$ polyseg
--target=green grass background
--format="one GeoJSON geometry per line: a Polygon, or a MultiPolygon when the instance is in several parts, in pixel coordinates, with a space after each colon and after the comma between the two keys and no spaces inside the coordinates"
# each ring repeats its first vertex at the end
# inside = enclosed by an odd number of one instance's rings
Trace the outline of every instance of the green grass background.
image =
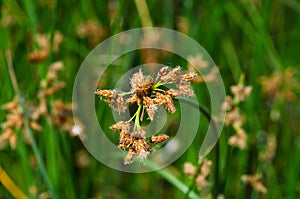
{"type": "MultiPolygon", "coordinates": [[[[298,198],[300,194],[300,148],[299,119],[300,114],[299,91],[296,91],[296,100],[292,102],[280,101],[270,102],[264,98],[258,78],[264,75],[270,75],[276,70],[284,71],[288,67],[296,68],[296,78],[299,78],[300,56],[300,2],[295,0],[273,0],[209,1],[173,1],[169,0],[161,1],[146,1],[153,25],[178,30],[177,19],[184,16],[190,25],[188,35],[200,43],[207,51],[219,67],[227,92],[229,92],[230,85],[237,84],[241,74],[245,73],[245,84],[253,86],[252,94],[241,107],[246,116],[245,128],[248,135],[248,148],[242,151],[227,145],[228,137],[233,134],[232,129],[224,128],[219,143],[219,163],[216,169],[216,150],[212,151],[207,158],[213,160],[213,167],[210,179],[212,195],[223,194],[227,198],[298,198]],[[258,161],[258,154],[265,145],[265,137],[267,133],[275,133],[277,140],[276,156],[271,163],[258,161]],[[264,183],[269,191],[264,195],[259,194],[240,180],[242,174],[262,173],[264,183]],[[270,119],[271,111],[279,111],[281,119],[275,122],[270,119]]],[[[71,102],[72,88],[79,66],[92,48],[85,39],[79,39],[76,35],[76,28],[82,22],[91,19],[99,21],[107,32],[106,38],[125,30],[142,27],[135,1],[80,1],[70,0],[66,1],[28,0],[21,1],[1,0],[0,4],[1,12],[6,8],[16,21],[14,26],[0,28],[0,95],[0,105],[13,99],[15,94],[10,80],[5,58],[5,50],[11,49],[14,68],[22,94],[27,101],[35,101],[40,79],[44,77],[48,67],[53,61],[62,60],[66,66],[59,76],[67,83],[66,87],[52,98],[61,98],[67,102],[71,102]],[[40,64],[30,64],[25,57],[36,47],[30,38],[37,32],[52,33],[57,29],[65,36],[59,53],[52,53],[46,61],[40,64]],[[111,22],[111,6],[115,9],[113,24],[111,22]],[[49,7],[46,2],[55,2],[49,7]]],[[[74,138],[43,121],[43,133],[34,133],[35,138],[49,177],[56,193],[59,198],[171,198],[184,198],[184,194],[163,175],[161,171],[143,174],[133,174],[120,172],[107,167],[90,156],[90,166],[82,169],[76,166],[76,151],[85,150],[79,138],[74,138]]],[[[29,188],[36,185],[38,194],[48,190],[37,167],[33,167],[28,163],[33,154],[32,147],[22,141],[22,133],[18,132],[19,138],[17,147],[14,151],[7,147],[0,150],[0,164],[3,168],[26,195],[35,198],[29,194],[29,188]]],[[[191,181],[182,173],[183,163],[187,161],[196,163],[199,144],[196,140],[186,153],[166,169],[174,177],[187,186],[191,181]]],[[[120,75],[135,65],[143,63],[137,52],[122,58],[123,71],[116,71],[120,75]]],[[[175,67],[181,60],[176,56],[160,61],[175,67]]],[[[0,198],[12,198],[11,194],[0,184],[0,198]]],[[[108,127],[113,121],[112,117],[101,117],[102,122],[108,127]]],[[[207,122],[203,120],[199,129],[198,136],[206,130],[207,122]]],[[[199,100],[203,105],[209,105],[208,95],[199,100]]],[[[4,121],[7,112],[0,111],[0,122],[4,121]]],[[[206,92],[204,85],[194,87],[200,92],[206,92]]],[[[100,116],[110,111],[108,107],[98,112],[100,116]]],[[[111,87],[107,80],[104,86],[111,87]]]]}

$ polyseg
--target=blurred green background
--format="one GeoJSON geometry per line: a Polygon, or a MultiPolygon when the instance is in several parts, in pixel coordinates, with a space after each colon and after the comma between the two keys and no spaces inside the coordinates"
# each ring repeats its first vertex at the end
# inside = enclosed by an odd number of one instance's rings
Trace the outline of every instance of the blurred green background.
{"type": "MultiPolygon", "coordinates": [[[[16,94],[12,83],[8,65],[10,53],[21,96],[21,106],[26,113],[39,104],[40,81],[46,78],[50,64],[57,61],[63,61],[64,67],[58,74],[57,78],[65,82],[65,87],[47,98],[48,116],[41,117],[37,122],[42,128],[41,133],[31,127],[36,145],[26,141],[26,122],[19,128],[12,128],[17,140],[15,148],[4,137],[5,129],[2,124],[0,135],[0,165],[12,180],[28,198],[49,198],[52,190],[58,198],[189,198],[179,187],[189,188],[191,181],[183,172],[184,162],[191,162],[196,166],[198,158],[199,143],[195,141],[182,157],[163,170],[142,174],[123,173],[107,167],[95,159],[86,151],[79,138],[66,133],[69,129],[53,122],[56,112],[52,110],[54,102],[59,98],[66,103],[71,103],[73,84],[77,71],[85,57],[97,44],[113,35],[126,30],[150,25],[167,28],[182,32],[199,42],[210,55],[220,70],[228,95],[232,95],[229,86],[238,84],[243,73],[245,78],[243,84],[252,86],[252,91],[249,97],[238,106],[245,119],[243,127],[247,135],[247,146],[244,150],[228,145],[228,138],[235,134],[232,126],[224,127],[218,145],[206,158],[212,160],[212,167],[208,179],[209,185],[204,191],[192,186],[193,192],[203,198],[298,198],[300,194],[300,122],[299,80],[300,72],[300,2],[295,0],[281,0],[199,1],[190,0],[182,1],[146,1],[142,0],[130,1],[82,1],[30,0],[22,1],[0,0],[0,43],[0,81],[1,105],[13,100],[16,94]],[[261,193],[241,179],[244,174],[250,175],[261,174],[261,183],[267,188],[267,193],[261,193]],[[268,138],[274,134],[273,147],[268,152],[268,138]],[[268,160],[259,157],[264,151],[271,156],[268,160]],[[49,181],[39,166],[41,161],[45,167],[49,181]],[[40,153],[40,162],[35,156],[40,153]]],[[[110,78],[119,76],[136,65],[154,61],[172,66],[180,65],[187,70],[187,64],[179,58],[153,50],[128,54],[119,64],[123,66],[121,71],[108,71],[108,77],[98,84],[105,88],[112,88],[110,78]]],[[[209,97],[204,83],[194,85],[200,103],[209,108],[209,97]]],[[[102,123],[108,127],[114,122],[112,117],[100,117],[105,114],[110,115],[110,108],[100,101],[98,105],[104,107],[98,113],[102,123]]],[[[3,175],[0,171],[0,198],[13,198],[11,191],[5,185],[3,175]]],[[[208,125],[207,121],[202,119],[197,136],[205,133],[208,125]]],[[[0,110],[0,123],[6,122],[9,110],[0,110]]],[[[171,132],[178,117],[168,117],[168,128],[171,132]]],[[[68,116],[68,110],[64,110],[64,114],[68,116]]],[[[17,120],[25,120],[21,117],[17,120]]]]}

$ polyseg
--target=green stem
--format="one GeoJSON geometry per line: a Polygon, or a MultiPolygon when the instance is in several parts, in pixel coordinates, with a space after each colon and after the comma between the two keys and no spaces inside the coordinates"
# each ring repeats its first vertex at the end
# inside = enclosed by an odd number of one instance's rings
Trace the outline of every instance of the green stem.
{"type": "Polygon", "coordinates": [[[215,160],[215,174],[214,178],[215,182],[215,189],[214,198],[218,198],[217,197],[220,191],[220,187],[222,183],[220,182],[219,177],[219,173],[220,157],[220,146],[219,141],[217,141],[215,151],[216,149],[215,160]]]}
{"type": "Polygon", "coordinates": [[[173,84],[173,82],[162,82],[164,83],[160,82],[157,82],[153,87],[153,89],[156,89],[161,86],[169,84],[173,84]]]}
{"type": "Polygon", "coordinates": [[[156,172],[172,184],[176,187],[181,191],[184,193],[188,193],[187,197],[194,199],[200,199],[200,198],[195,192],[191,191],[188,192],[189,188],[179,180],[173,175],[165,169],[161,169],[154,163],[150,161],[146,160],[146,165],[150,168],[156,170],[156,172]]]}
{"type": "Polygon", "coordinates": [[[50,36],[50,42],[51,48],[49,58],[50,56],[50,62],[53,62],[53,51],[54,43],[55,29],[57,21],[57,1],[54,1],[51,14],[52,15],[51,18],[52,18],[51,23],[51,27],[50,31],[51,29],[50,36]]]}
{"type": "Polygon", "coordinates": [[[139,103],[138,108],[135,114],[135,121],[134,130],[136,130],[137,128],[137,131],[140,127],[140,114],[142,106],[142,104],[140,104],[139,103]]]}
{"type": "MultiPolygon", "coordinates": [[[[205,107],[190,100],[182,97],[177,97],[178,100],[179,98],[182,102],[187,104],[190,105],[196,109],[200,110],[200,111],[206,118],[209,122],[211,122],[212,127],[214,130],[215,137],[216,136],[218,136],[218,134],[215,121],[213,120],[211,115],[207,109],[205,107]]],[[[195,185],[195,180],[199,172],[201,167],[202,159],[199,158],[196,169],[196,171],[192,179],[192,181],[188,189],[185,193],[185,198],[188,198],[190,193],[195,185]]],[[[219,144],[217,143],[216,153],[216,157],[215,182],[216,186],[220,185],[219,184],[219,178],[218,174],[219,168],[219,144]]],[[[218,188],[216,188],[216,193],[214,194],[218,194],[218,188]]]]}
{"type": "Polygon", "coordinates": [[[165,90],[157,88],[153,89],[155,91],[159,91],[165,93],[165,90]]]}
{"type": "Polygon", "coordinates": [[[150,14],[147,3],[145,0],[135,0],[135,4],[137,8],[138,13],[141,23],[143,27],[153,27],[153,25],[150,14]]]}
{"type": "Polygon", "coordinates": [[[133,93],[130,91],[128,92],[127,92],[119,94],[121,96],[123,96],[128,95],[133,93]]]}
{"type": "Polygon", "coordinates": [[[128,120],[128,122],[132,121],[136,116],[137,114],[137,110],[134,115],[128,120]]]}

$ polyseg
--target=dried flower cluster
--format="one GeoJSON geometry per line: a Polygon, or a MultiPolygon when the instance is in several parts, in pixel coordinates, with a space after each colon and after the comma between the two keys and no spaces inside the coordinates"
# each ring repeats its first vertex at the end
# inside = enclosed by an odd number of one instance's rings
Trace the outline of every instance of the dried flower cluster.
{"type": "Polygon", "coordinates": [[[59,99],[52,101],[48,98],[53,95],[60,90],[65,86],[65,82],[58,80],[58,73],[62,70],[64,66],[62,62],[58,61],[53,63],[49,66],[47,74],[45,78],[41,80],[40,85],[40,89],[38,93],[39,104],[34,110],[32,114],[32,119],[37,121],[43,116],[50,117],[50,118],[54,125],[69,133],[72,136],[77,136],[83,133],[84,128],[80,121],[72,117],[72,105],[64,103],[59,99]],[[48,111],[47,105],[51,107],[50,111],[48,111]],[[74,120],[77,120],[76,125],[74,120]]]}
{"type": "Polygon", "coordinates": [[[245,149],[247,145],[247,135],[245,131],[242,127],[244,123],[245,117],[245,116],[240,113],[240,110],[238,106],[240,102],[244,101],[250,94],[253,87],[249,86],[244,86],[241,82],[240,84],[232,86],[231,87],[231,91],[233,94],[233,98],[230,96],[226,96],[225,102],[223,103],[222,108],[226,112],[225,123],[227,125],[231,125],[234,129],[236,133],[232,136],[230,137],[228,142],[230,145],[235,146],[241,149],[245,149]]]}
{"type": "MultiPolygon", "coordinates": [[[[189,56],[187,60],[188,60],[188,64],[187,66],[189,71],[193,72],[197,72],[195,71],[198,70],[204,71],[204,69],[207,70],[209,69],[209,61],[205,60],[201,54],[199,54],[195,56],[189,56]]],[[[215,76],[218,74],[218,70],[216,66],[212,68],[206,74],[201,76],[197,76],[194,81],[196,83],[212,82],[216,81],[217,77],[215,76]]]]}
{"type": "MultiPolygon", "coordinates": [[[[43,130],[41,125],[40,125],[42,118],[49,118],[52,123],[63,130],[68,132],[72,135],[75,136],[83,133],[83,125],[77,125],[82,123],[78,121],[76,126],[74,120],[72,116],[72,108],[70,104],[65,104],[60,100],[56,100],[52,101],[49,97],[53,96],[55,93],[63,88],[65,84],[64,82],[58,79],[58,75],[59,71],[63,69],[63,62],[55,62],[49,66],[47,74],[45,78],[41,80],[40,84],[40,88],[37,94],[38,105],[34,105],[27,103],[25,107],[28,107],[28,113],[27,117],[29,121],[29,125],[32,130],[40,132],[43,130]],[[50,107],[50,112],[48,107],[50,107]]],[[[13,101],[9,102],[1,107],[8,112],[6,116],[6,120],[1,124],[2,132],[0,135],[0,148],[4,147],[5,143],[9,143],[11,148],[14,149],[17,144],[17,131],[22,131],[24,134],[25,141],[29,142],[25,129],[24,122],[24,113],[20,105],[18,97],[14,97],[13,101]]]]}
{"type": "Polygon", "coordinates": [[[298,92],[300,89],[300,85],[295,76],[296,71],[292,68],[288,68],[284,71],[276,71],[270,76],[263,76],[260,78],[260,82],[262,86],[262,90],[266,96],[270,99],[274,99],[276,101],[284,100],[290,102],[294,101],[296,97],[295,93],[296,89],[298,92]]]}
{"type": "Polygon", "coordinates": [[[77,36],[80,38],[87,38],[89,43],[91,46],[95,46],[98,45],[102,38],[107,34],[106,31],[101,25],[98,21],[92,20],[88,20],[80,24],[79,25],[77,28],[77,36]]]}
{"type": "MultiPolygon", "coordinates": [[[[6,120],[1,124],[1,127],[3,131],[0,135],[0,148],[3,148],[7,142],[9,143],[11,148],[14,150],[17,144],[17,136],[16,132],[20,131],[23,133],[25,141],[29,143],[28,135],[27,134],[25,130],[24,121],[24,114],[19,102],[19,98],[18,97],[14,97],[12,101],[7,103],[2,106],[2,109],[8,112],[6,116],[6,120]]],[[[41,132],[42,128],[41,126],[38,122],[31,118],[29,118],[29,125],[33,130],[41,132]]]]}
{"type": "Polygon", "coordinates": [[[16,129],[20,129],[22,128],[24,123],[23,119],[23,115],[22,111],[19,106],[19,101],[17,97],[15,97],[12,101],[2,106],[2,109],[8,111],[8,113],[6,116],[6,121],[1,124],[1,126],[3,130],[2,134],[0,136],[0,148],[4,147],[5,142],[9,142],[11,149],[15,149],[17,142],[17,136],[14,131],[15,127],[16,129]]]}
{"type": "Polygon", "coordinates": [[[205,188],[209,186],[209,184],[207,181],[207,179],[210,174],[210,170],[212,165],[212,161],[205,159],[204,159],[202,163],[200,168],[199,173],[196,174],[196,167],[191,163],[187,162],[184,165],[184,173],[190,178],[192,178],[195,174],[197,175],[195,179],[195,182],[197,186],[199,191],[204,189],[205,188]]]}
{"type": "Polygon", "coordinates": [[[274,157],[276,152],[277,146],[276,136],[273,134],[268,134],[267,139],[266,147],[265,150],[259,153],[259,159],[263,161],[271,162],[272,161],[274,157]]]}
{"type": "Polygon", "coordinates": [[[61,129],[66,132],[68,132],[72,136],[79,136],[81,135],[83,139],[83,135],[84,128],[83,124],[76,118],[73,118],[72,110],[72,104],[68,103],[64,103],[60,100],[56,100],[51,103],[52,109],[51,113],[51,117],[53,124],[61,129]],[[76,123],[74,121],[75,119],[76,123]]]}
{"type": "Polygon", "coordinates": [[[49,116],[49,113],[47,105],[48,97],[52,96],[53,95],[58,91],[62,89],[65,85],[65,83],[64,82],[59,80],[58,78],[58,74],[63,68],[63,63],[61,62],[54,62],[49,66],[47,74],[45,78],[40,81],[40,88],[37,95],[38,99],[38,106],[34,107],[34,111],[32,112],[31,116],[34,121],[38,121],[42,116],[49,116]]]}
{"type": "Polygon", "coordinates": [[[195,73],[182,74],[180,67],[177,67],[171,70],[167,67],[163,67],[158,71],[157,75],[154,79],[150,76],[144,76],[144,75],[141,69],[133,75],[130,82],[131,88],[129,92],[121,93],[114,90],[97,90],[94,94],[101,96],[99,97],[109,104],[112,109],[119,112],[123,112],[127,109],[128,105],[136,104],[138,107],[132,118],[127,121],[121,121],[109,127],[113,130],[116,130],[120,132],[119,148],[128,151],[128,153],[125,159],[125,163],[127,164],[131,162],[134,156],[136,156],[143,161],[152,151],[150,144],[160,144],[167,140],[169,137],[163,134],[161,135],[152,136],[148,143],[146,133],[141,127],[140,123],[143,119],[146,113],[147,113],[149,120],[153,120],[158,107],[159,106],[164,106],[169,112],[174,113],[176,110],[172,99],[178,96],[193,96],[193,90],[191,89],[190,82],[196,77],[195,73]],[[166,89],[165,85],[175,85],[176,89],[166,89]],[[133,127],[130,121],[135,120],[133,127]]]}
{"type": "MultiPolygon", "coordinates": [[[[43,61],[47,58],[51,51],[50,34],[36,34],[34,37],[34,41],[37,43],[39,48],[35,50],[32,51],[27,57],[28,61],[29,61],[33,63],[39,63],[43,61]]],[[[53,49],[52,47],[53,52],[58,52],[61,44],[63,40],[63,35],[58,31],[57,30],[54,34],[53,39],[53,49]]]]}
{"type": "Polygon", "coordinates": [[[264,194],[267,193],[267,188],[263,185],[262,180],[262,176],[258,174],[254,174],[256,175],[243,175],[241,178],[242,181],[251,185],[256,191],[264,194]]]}

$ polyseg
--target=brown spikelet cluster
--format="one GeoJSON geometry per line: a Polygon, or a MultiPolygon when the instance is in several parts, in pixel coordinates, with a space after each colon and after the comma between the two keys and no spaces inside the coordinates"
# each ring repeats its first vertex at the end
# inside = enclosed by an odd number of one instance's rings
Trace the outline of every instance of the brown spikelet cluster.
{"type": "Polygon", "coordinates": [[[276,153],[277,145],[276,136],[273,134],[268,134],[267,139],[266,145],[265,149],[261,152],[259,154],[259,158],[261,161],[265,161],[270,162],[272,161],[276,153]]]}
{"type": "Polygon", "coordinates": [[[203,76],[198,75],[194,80],[195,83],[202,83],[207,82],[207,83],[216,81],[217,79],[218,70],[216,66],[211,68],[210,69],[209,61],[205,60],[201,54],[197,54],[196,56],[190,56],[186,59],[188,60],[188,64],[187,66],[189,71],[194,72],[195,72],[198,70],[205,71],[209,71],[202,75],[203,76]]]}
{"type": "MultiPolygon", "coordinates": [[[[6,120],[1,124],[2,132],[0,135],[0,148],[3,148],[7,142],[8,142],[11,148],[14,150],[17,144],[17,132],[20,131],[23,133],[25,141],[28,143],[29,141],[25,128],[24,123],[24,114],[22,109],[20,105],[20,102],[18,97],[14,97],[13,101],[7,103],[2,106],[3,110],[8,112],[6,116],[6,120]]],[[[29,119],[29,127],[33,130],[38,131],[42,131],[42,126],[35,120],[31,117],[29,119]]]]}
{"type": "Polygon", "coordinates": [[[131,77],[130,84],[131,88],[129,92],[117,92],[114,90],[98,90],[94,93],[108,103],[113,110],[120,112],[124,112],[129,105],[137,104],[138,108],[132,118],[127,121],[121,121],[109,127],[113,130],[120,131],[120,137],[119,148],[128,151],[128,154],[125,159],[126,164],[131,162],[133,157],[137,156],[143,161],[152,151],[150,144],[160,144],[168,140],[169,136],[163,134],[152,136],[148,142],[147,139],[146,132],[140,127],[146,112],[149,120],[154,120],[155,114],[159,106],[165,107],[169,112],[174,113],[176,110],[173,99],[179,96],[193,96],[193,90],[191,89],[190,82],[196,77],[196,73],[191,73],[183,74],[179,66],[171,70],[167,67],[163,67],[158,72],[156,77],[154,78],[144,75],[141,69],[131,77]],[[165,85],[173,85],[175,89],[166,89],[165,85]],[[134,119],[135,121],[132,128],[130,122],[134,119]]]}
{"type": "Polygon", "coordinates": [[[262,176],[258,174],[254,174],[256,175],[243,175],[241,178],[242,181],[249,184],[250,185],[258,192],[263,193],[261,194],[265,194],[267,193],[267,189],[263,183],[262,182],[262,176]]]}
{"type": "Polygon", "coordinates": [[[28,135],[24,124],[24,120],[25,116],[22,107],[28,108],[26,116],[30,128],[35,131],[42,132],[43,130],[41,123],[43,118],[47,118],[50,122],[64,131],[69,132],[73,136],[82,135],[84,128],[78,119],[72,117],[72,108],[71,104],[64,104],[60,99],[54,100],[50,100],[57,91],[61,90],[65,85],[64,81],[59,81],[58,74],[64,67],[62,62],[55,62],[49,66],[47,73],[44,79],[41,79],[40,83],[40,87],[37,93],[37,103],[26,102],[26,104],[21,105],[19,97],[14,97],[13,101],[9,102],[6,104],[2,105],[2,109],[8,112],[6,116],[6,119],[1,125],[2,132],[0,134],[0,148],[4,147],[8,142],[13,150],[17,144],[17,136],[16,132],[20,131],[23,133],[25,141],[29,143],[28,135]],[[74,118],[76,122],[75,125],[74,118]]]}
{"type": "Polygon", "coordinates": [[[183,172],[190,178],[194,177],[196,174],[195,182],[197,186],[199,191],[209,186],[209,184],[207,181],[207,179],[210,174],[210,170],[212,165],[212,161],[205,159],[204,159],[200,166],[199,172],[197,173],[196,173],[197,171],[196,167],[191,163],[187,162],[184,164],[183,172]]]}
{"type": "Polygon", "coordinates": [[[134,156],[138,156],[139,159],[142,160],[146,159],[148,155],[152,152],[151,146],[147,143],[146,136],[146,132],[141,128],[138,129],[133,131],[131,127],[130,122],[126,121],[121,121],[115,124],[114,124],[110,127],[112,130],[116,130],[120,132],[120,139],[118,147],[123,150],[129,151],[126,157],[125,158],[124,163],[127,164],[131,163],[134,156]]]}
{"type": "Polygon", "coordinates": [[[290,102],[295,101],[296,97],[295,91],[299,91],[300,89],[300,84],[298,80],[296,78],[296,70],[293,68],[288,68],[284,71],[276,71],[270,76],[263,76],[260,78],[260,82],[262,87],[262,90],[266,97],[270,99],[270,100],[274,100],[278,101],[283,100],[290,102]]]}
{"type": "Polygon", "coordinates": [[[7,103],[2,106],[2,110],[8,111],[8,113],[6,116],[6,120],[0,125],[3,130],[2,134],[0,134],[0,148],[4,147],[5,142],[9,142],[11,149],[15,149],[17,142],[17,136],[14,130],[15,129],[20,129],[22,128],[24,123],[22,110],[20,108],[19,104],[19,100],[16,96],[12,101],[7,103]]]}
{"type": "Polygon", "coordinates": [[[38,104],[34,109],[31,115],[31,116],[34,121],[38,121],[42,116],[49,116],[48,105],[48,98],[53,95],[60,90],[65,86],[64,82],[59,80],[58,78],[58,74],[63,68],[64,67],[62,62],[58,61],[51,64],[49,67],[45,78],[40,81],[40,88],[37,95],[38,99],[38,104]]]}
{"type": "Polygon", "coordinates": [[[99,90],[94,93],[98,95],[102,98],[106,98],[105,99],[104,101],[108,103],[113,109],[114,110],[120,113],[125,111],[127,107],[126,108],[126,103],[122,96],[117,93],[116,91],[112,90],[99,90]]]}
{"type": "Polygon", "coordinates": [[[169,136],[164,134],[160,134],[162,135],[151,136],[150,141],[150,142],[155,144],[159,144],[169,139],[169,136]]]}
{"type": "Polygon", "coordinates": [[[43,116],[50,117],[50,118],[54,125],[58,127],[62,130],[68,132],[72,136],[77,136],[82,135],[84,128],[78,119],[72,117],[72,105],[64,103],[59,98],[53,101],[48,99],[63,88],[65,87],[65,82],[58,79],[58,74],[64,67],[63,63],[60,61],[52,63],[49,67],[45,78],[41,80],[40,85],[40,89],[38,95],[39,105],[35,107],[32,116],[32,120],[37,121],[43,116]],[[74,119],[77,123],[75,125],[74,119]],[[50,107],[50,109],[47,108],[50,107]]]}
{"type": "Polygon", "coordinates": [[[55,100],[51,105],[51,118],[53,122],[54,125],[58,127],[64,131],[69,132],[70,135],[73,136],[78,136],[82,134],[83,130],[83,126],[79,121],[72,117],[72,104],[68,103],[64,103],[60,100],[55,100]],[[76,120],[76,124],[75,125],[74,119],[76,120]]]}
{"type": "MultiPolygon", "coordinates": [[[[35,50],[28,54],[27,59],[32,63],[38,63],[42,62],[47,58],[51,51],[50,34],[41,34],[39,33],[34,36],[34,41],[37,43],[39,48],[35,50]]],[[[53,49],[52,47],[53,52],[58,52],[61,44],[63,40],[63,36],[59,31],[55,31],[55,32],[53,36],[53,49]]]]}
{"type": "Polygon", "coordinates": [[[92,20],[88,20],[78,25],[77,30],[77,36],[80,38],[87,38],[89,43],[91,46],[95,46],[98,45],[101,40],[107,33],[107,32],[101,25],[98,21],[92,20]]]}
{"type": "Polygon", "coordinates": [[[243,126],[245,120],[245,116],[240,113],[239,104],[239,103],[243,101],[250,95],[252,88],[251,86],[244,86],[243,84],[239,84],[237,85],[231,86],[231,91],[233,95],[233,97],[229,96],[226,96],[225,101],[222,106],[222,109],[227,112],[226,113],[225,121],[225,125],[229,125],[232,126],[235,131],[235,134],[230,137],[228,141],[229,145],[231,145],[237,147],[241,149],[245,149],[247,146],[247,135],[245,131],[242,126],[243,126]]]}

